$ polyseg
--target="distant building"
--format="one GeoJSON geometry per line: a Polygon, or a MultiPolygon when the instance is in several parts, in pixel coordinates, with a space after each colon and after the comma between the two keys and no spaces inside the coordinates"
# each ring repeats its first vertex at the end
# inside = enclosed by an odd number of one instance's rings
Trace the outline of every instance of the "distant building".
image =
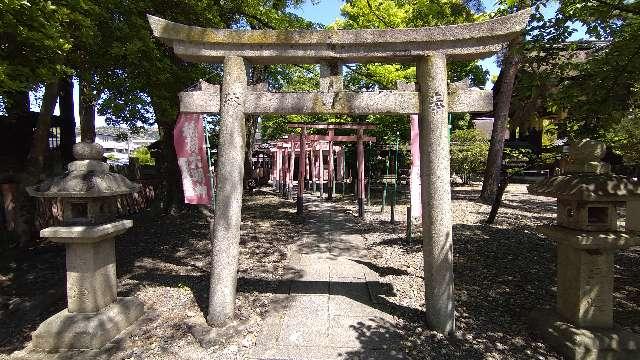
{"type": "MultiPolygon", "coordinates": [[[[133,135],[126,129],[114,127],[100,127],[96,129],[96,135],[95,142],[101,145],[105,151],[105,157],[107,157],[109,163],[124,164],[128,164],[130,155],[135,149],[148,146],[159,139],[158,131],[150,128],[138,135],[133,135]]],[[[80,141],[79,134],[76,138],[76,142],[80,141]]]]}
{"type": "MultiPolygon", "coordinates": [[[[473,120],[474,128],[481,132],[487,140],[491,139],[493,128],[494,118],[490,117],[480,117],[473,120]]],[[[510,135],[508,130],[505,131],[504,139],[507,140],[509,139],[510,135]]]]}

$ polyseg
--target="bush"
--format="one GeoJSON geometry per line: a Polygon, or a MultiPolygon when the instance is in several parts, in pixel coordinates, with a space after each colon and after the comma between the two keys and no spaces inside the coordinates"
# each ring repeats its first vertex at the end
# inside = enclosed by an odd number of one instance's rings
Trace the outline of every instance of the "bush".
{"type": "Polygon", "coordinates": [[[467,130],[458,130],[453,132],[451,136],[451,171],[462,178],[463,183],[468,183],[472,175],[476,174],[480,174],[484,171],[487,161],[489,146],[489,142],[478,129],[469,129],[467,130]]]}
{"type": "Polygon", "coordinates": [[[150,157],[152,156],[151,155],[149,151],[146,147],[139,147],[132,151],[130,157],[138,159],[138,163],[141,165],[154,165],[155,163],[154,159],[150,157]]]}

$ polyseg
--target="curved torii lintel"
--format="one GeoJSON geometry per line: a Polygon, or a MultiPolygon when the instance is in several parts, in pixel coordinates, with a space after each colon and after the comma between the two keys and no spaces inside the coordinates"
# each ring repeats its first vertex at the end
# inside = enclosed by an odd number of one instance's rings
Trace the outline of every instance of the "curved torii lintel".
{"type": "Polygon", "coordinates": [[[432,27],[395,29],[321,30],[248,30],[203,28],[176,23],[148,14],[148,20],[154,35],[171,47],[178,56],[187,61],[211,63],[221,63],[226,56],[240,56],[254,63],[269,64],[306,63],[317,63],[328,60],[363,63],[372,62],[412,62],[416,57],[436,53],[442,53],[454,60],[469,60],[488,56],[500,50],[523,30],[532,12],[530,8],[513,14],[481,22],[432,27]]]}

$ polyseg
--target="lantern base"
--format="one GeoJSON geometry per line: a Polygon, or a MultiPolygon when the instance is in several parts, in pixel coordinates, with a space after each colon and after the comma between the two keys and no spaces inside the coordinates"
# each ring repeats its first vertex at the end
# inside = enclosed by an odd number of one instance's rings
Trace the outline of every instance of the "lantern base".
{"type": "Polygon", "coordinates": [[[640,335],[626,331],[615,325],[611,328],[580,328],[568,322],[556,313],[549,310],[541,310],[532,312],[529,322],[534,331],[540,335],[546,343],[562,354],[566,359],[595,360],[640,359],[640,335]]]}
{"type": "Polygon", "coordinates": [[[144,304],[135,297],[121,297],[97,313],[71,313],[65,309],[44,321],[32,335],[32,348],[48,352],[66,350],[97,350],[101,348],[141,317],[144,312],[144,304]]]}

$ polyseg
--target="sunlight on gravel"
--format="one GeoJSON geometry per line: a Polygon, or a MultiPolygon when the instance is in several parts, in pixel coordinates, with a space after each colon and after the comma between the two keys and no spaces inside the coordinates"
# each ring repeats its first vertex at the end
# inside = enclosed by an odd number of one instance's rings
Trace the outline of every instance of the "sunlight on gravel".
{"type": "MultiPolygon", "coordinates": [[[[527,317],[533,309],[555,306],[555,245],[537,234],[534,226],[554,221],[555,203],[553,199],[531,196],[524,185],[512,184],[507,191],[495,224],[484,224],[490,207],[477,201],[479,185],[455,188],[453,194],[454,265],[457,332],[449,338],[428,330],[425,326],[422,244],[419,224],[414,224],[412,239],[406,240],[406,197],[396,208],[396,225],[389,224],[389,207],[381,214],[379,204],[367,206],[365,221],[352,216],[356,210],[351,197],[334,201],[365,239],[370,264],[379,275],[380,282],[391,290],[383,297],[395,321],[380,321],[353,329],[363,344],[393,338],[400,349],[415,359],[557,359],[558,355],[531,334],[527,325],[527,317]]],[[[136,216],[134,228],[117,241],[119,296],[138,296],[146,305],[146,313],[131,330],[121,335],[110,348],[89,354],[76,354],[78,359],[244,359],[255,344],[263,319],[270,314],[280,312],[285,306],[279,288],[283,280],[296,278],[299,274],[289,263],[290,250],[301,240],[302,224],[296,214],[294,202],[283,200],[265,191],[244,199],[236,317],[242,326],[225,328],[218,340],[204,347],[192,334],[195,328],[206,326],[205,317],[208,311],[209,257],[208,221],[197,209],[177,216],[136,216]]],[[[640,333],[640,274],[636,271],[640,260],[640,251],[631,249],[616,256],[615,318],[621,327],[640,333]]],[[[50,310],[28,321],[12,341],[3,344],[4,349],[21,349],[28,340],[28,333],[63,304],[59,299],[50,310]]],[[[60,259],[42,265],[38,272],[54,274],[49,281],[43,281],[42,289],[62,288],[60,259]]],[[[358,358],[358,351],[344,354],[349,360],[358,358]]],[[[42,259],[56,258],[59,252],[42,255],[42,259]]],[[[26,278],[33,275],[27,267],[20,276],[26,278]]],[[[43,355],[29,359],[52,359],[56,357],[43,355]]]]}

